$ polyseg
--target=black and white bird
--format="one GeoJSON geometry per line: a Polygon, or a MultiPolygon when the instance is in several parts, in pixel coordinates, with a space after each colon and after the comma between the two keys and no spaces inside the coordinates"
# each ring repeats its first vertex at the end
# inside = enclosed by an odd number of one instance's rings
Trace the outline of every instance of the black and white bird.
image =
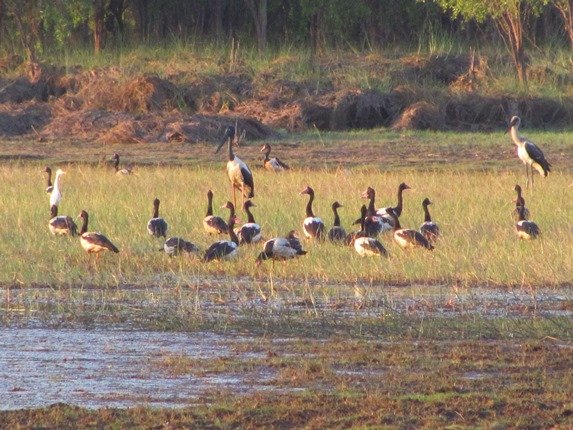
{"type": "Polygon", "coordinates": [[[221,240],[214,243],[206,250],[202,260],[205,262],[209,262],[215,260],[227,260],[235,258],[238,255],[239,241],[234,231],[234,226],[237,221],[236,215],[231,215],[228,224],[228,233],[230,237],[230,240],[221,240]]]}
{"type": "Polygon", "coordinates": [[[198,246],[180,237],[171,237],[165,241],[164,246],[160,250],[165,252],[168,256],[189,255],[196,254],[199,250],[198,246]]]}
{"type": "Polygon", "coordinates": [[[254,182],[252,172],[244,162],[236,156],[234,155],[232,147],[235,134],[235,127],[229,126],[226,131],[222,141],[215,151],[216,154],[227,141],[228,145],[228,153],[227,172],[231,184],[233,199],[233,204],[237,206],[236,197],[236,189],[240,190],[242,197],[242,205],[244,204],[245,198],[249,199],[254,197],[254,182]]]}
{"type": "Polygon", "coordinates": [[[51,179],[52,177],[52,169],[48,166],[46,166],[44,170],[44,171],[47,175],[47,182],[46,193],[51,194],[51,193],[53,190],[53,184],[51,179]]]}
{"type": "Polygon", "coordinates": [[[56,172],[52,191],[50,195],[50,207],[56,205],[57,207],[60,203],[62,198],[61,183],[61,177],[66,173],[62,169],[58,169],[56,172]]]}
{"type": "Polygon", "coordinates": [[[328,239],[332,242],[339,243],[343,243],[346,239],[347,235],[345,229],[341,225],[340,217],[338,213],[339,208],[344,206],[337,201],[335,201],[331,206],[334,216],[334,220],[333,227],[329,230],[327,235],[328,239]]]}
{"type": "Polygon", "coordinates": [[[426,197],[422,202],[424,213],[424,221],[420,227],[420,231],[430,244],[434,244],[440,235],[440,231],[438,226],[432,219],[429,212],[428,206],[433,203],[426,197]]]}
{"type": "Polygon", "coordinates": [[[303,221],[303,230],[304,234],[307,238],[311,238],[324,239],[325,230],[325,226],[321,218],[314,215],[313,211],[312,206],[315,196],[314,190],[308,185],[300,194],[302,195],[306,194],[310,196],[306,206],[306,216],[303,221]]]}
{"type": "Polygon", "coordinates": [[[276,172],[284,171],[289,169],[289,166],[276,157],[270,157],[271,147],[268,143],[262,146],[260,152],[265,152],[265,157],[263,160],[263,167],[268,170],[276,172]]]}
{"type": "Polygon", "coordinates": [[[260,265],[265,260],[284,260],[291,259],[307,253],[307,252],[287,238],[276,238],[268,240],[264,243],[262,252],[256,257],[256,266],[260,265]]]}
{"type": "Polygon", "coordinates": [[[58,205],[51,205],[51,217],[48,224],[49,230],[53,235],[64,235],[77,236],[77,225],[71,217],[62,215],[58,216],[58,205]]]}
{"type": "Polygon", "coordinates": [[[227,223],[221,217],[213,215],[213,207],[212,203],[213,199],[213,192],[209,189],[207,193],[208,203],[207,210],[205,218],[203,220],[203,225],[205,230],[209,235],[216,234],[227,234],[228,230],[227,223]]]}
{"type": "Polygon", "coordinates": [[[515,225],[515,229],[517,234],[519,238],[527,240],[536,239],[541,235],[540,229],[536,223],[525,218],[525,207],[521,206],[519,209],[519,219],[515,225]]]}
{"type": "Polygon", "coordinates": [[[241,227],[236,229],[236,233],[239,239],[239,244],[249,244],[259,242],[262,238],[261,229],[260,225],[256,223],[255,219],[250,209],[252,207],[257,207],[250,199],[244,202],[243,209],[247,216],[247,223],[243,224],[241,227]]]}
{"type": "Polygon", "coordinates": [[[516,184],[514,188],[514,192],[515,190],[517,194],[517,196],[515,200],[515,208],[513,212],[513,216],[516,221],[518,221],[520,216],[520,207],[525,207],[525,209],[524,213],[525,219],[529,219],[530,215],[529,209],[525,206],[525,200],[523,196],[522,195],[522,189],[520,185],[516,184]]]}
{"type": "Polygon", "coordinates": [[[163,219],[165,218],[159,217],[159,212],[160,200],[156,197],[153,202],[153,207],[152,218],[148,221],[147,226],[147,230],[149,234],[157,238],[162,237],[166,238],[168,228],[168,223],[163,219]]]}
{"type": "Polygon", "coordinates": [[[355,234],[348,240],[351,240],[355,250],[360,256],[382,256],[387,257],[388,255],[387,251],[381,242],[377,239],[368,235],[365,229],[365,225],[369,217],[367,214],[367,208],[363,205],[361,209],[361,216],[360,220],[361,224],[361,231],[355,234]]]}
{"type": "Polygon", "coordinates": [[[534,143],[526,138],[519,135],[518,130],[522,120],[517,116],[512,116],[509,126],[512,139],[517,148],[517,154],[524,164],[526,172],[526,186],[529,186],[529,170],[531,170],[531,189],[533,186],[533,169],[537,170],[541,176],[546,177],[551,170],[551,164],[546,159],[540,148],[534,143]]]}
{"type": "MultiPolygon", "coordinates": [[[[367,210],[365,217],[363,229],[367,236],[374,237],[381,233],[392,229],[392,224],[391,220],[376,213],[375,202],[376,193],[372,187],[368,187],[362,194],[362,198],[369,199],[367,210]]],[[[359,223],[358,219],[355,223],[359,223]]]]}
{"type": "Polygon", "coordinates": [[[118,153],[114,153],[112,159],[114,163],[114,168],[117,175],[129,175],[133,173],[131,167],[126,167],[120,168],[120,157],[118,153]]]}
{"type": "Polygon", "coordinates": [[[80,232],[80,243],[83,249],[88,253],[94,253],[98,256],[101,251],[111,251],[115,253],[119,253],[119,249],[105,236],[101,233],[97,232],[88,232],[88,222],[89,216],[87,211],[82,210],[79,216],[83,221],[83,223],[80,232]]]}
{"type": "MultiPolygon", "coordinates": [[[[408,189],[411,189],[411,187],[403,182],[398,186],[397,197],[397,205],[394,207],[392,207],[393,212],[398,218],[401,216],[403,208],[403,192],[408,189]]],[[[376,215],[382,217],[388,221],[393,228],[393,219],[388,213],[388,207],[383,207],[385,208],[380,208],[376,211],[376,215]]]]}
{"type": "Polygon", "coordinates": [[[294,230],[290,230],[286,237],[289,242],[291,247],[299,251],[303,250],[302,244],[296,231],[294,230]]]}
{"type": "Polygon", "coordinates": [[[409,229],[403,229],[400,224],[399,220],[395,213],[393,212],[393,208],[388,208],[387,213],[393,218],[394,222],[394,226],[393,231],[394,240],[403,248],[414,248],[421,247],[425,248],[429,250],[433,250],[434,246],[419,232],[417,230],[409,229]]]}

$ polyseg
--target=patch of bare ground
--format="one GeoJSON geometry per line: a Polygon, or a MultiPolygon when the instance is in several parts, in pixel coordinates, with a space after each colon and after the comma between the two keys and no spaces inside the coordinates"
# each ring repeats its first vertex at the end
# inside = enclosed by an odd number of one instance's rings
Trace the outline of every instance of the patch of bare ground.
{"type": "MultiPolygon", "coordinates": [[[[0,77],[0,136],[35,136],[52,141],[66,137],[107,143],[168,142],[213,142],[219,137],[219,130],[236,121],[251,139],[263,139],[274,135],[274,130],[302,131],[316,128],[320,130],[342,130],[390,127],[397,129],[464,130],[489,130],[503,128],[511,114],[520,114],[530,128],[566,127],[573,121],[573,99],[556,100],[530,97],[480,94],[478,90],[489,73],[486,59],[469,55],[409,56],[397,61],[402,67],[389,67],[389,62],[368,58],[345,58],[335,61],[323,61],[316,67],[331,77],[319,85],[312,81],[298,82],[273,76],[272,70],[255,77],[241,73],[195,78],[189,81],[173,81],[151,74],[128,76],[115,67],[86,70],[41,64],[21,64],[22,76],[10,79],[0,77]],[[370,73],[391,76],[394,81],[402,82],[387,92],[350,88],[343,83],[342,75],[349,72],[352,62],[359,63],[370,73]],[[422,86],[424,82],[436,82],[448,89],[429,91],[422,86]]],[[[15,67],[15,60],[7,57],[0,61],[0,70],[15,67]]],[[[545,76],[551,71],[539,70],[545,76]]]]}

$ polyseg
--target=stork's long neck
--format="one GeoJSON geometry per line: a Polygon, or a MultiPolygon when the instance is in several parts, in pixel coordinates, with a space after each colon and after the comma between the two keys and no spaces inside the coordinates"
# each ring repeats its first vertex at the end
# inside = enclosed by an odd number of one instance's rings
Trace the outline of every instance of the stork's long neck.
{"type": "Polygon", "coordinates": [[[232,147],[232,139],[233,138],[229,137],[228,142],[228,153],[229,161],[233,161],[235,158],[232,147]]]}
{"type": "Polygon", "coordinates": [[[403,188],[401,187],[399,187],[398,192],[398,201],[397,205],[394,209],[395,214],[398,216],[400,216],[403,208],[403,188]]]}
{"type": "Polygon", "coordinates": [[[54,181],[53,190],[57,192],[61,191],[60,190],[60,187],[61,175],[59,174],[57,174],[54,181]]]}
{"type": "Polygon", "coordinates": [[[51,218],[53,218],[57,217],[58,213],[58,209],[57,205],[52,205],[51,208],[51,218]]]}
{"type": "Polygon", "coordinates": [[[158,218],[159,216],[159,205],[157,202],[156,204],[154,203],[153,215],[151,216],[154,218],[158,218]]]}
{"type": "Polygon", "coordinates": [[[47,170],[48,177],[47,178],[47,186],[50,187],[53,185],[52,182],[51,178],[52,176],[52,172],[51,170],[47,170]]]}
{"type": "Polygon", "coordinates": [[[306,216],[309,217],[314,217],[314,214],[312,209],[312,205],[314,198],[314,193],[310,193],[309,195],[309,199],[306,206],[306,216]]]}
{"type": "Polygon", "coordinates": [[[515,125],[511,127],[510,132],[513,142],[518,146],[523,146],[524,142],[523,143],[523,138],[520,137],[518,133],[518,129],[517,125],[515,125]]]}
{"type": "Polygon", "coordinates": [[[333,207],[334,217],[334,225],[335,227],[339,227],[340,225],[340,219],[337,208],[336,206],[333,207]]]}
{"type": "Polygon", "coordinates": [[[82,226],[80,232],[80,236],[87,232],[88,230],[88,216],[86,213],[84,217],[83,215],[83,221],[82,226]]]}
{"type": "Polygon", "coordinates": [[[115,170],[117,171],[121,170],[119,168],[119,157],[115,157],[114,166],[115,170]]]}
{"type": "Polygon", "coordinates": [[[264,161],[269,161],[270,159],[270,155],[271,149],[270,147],[266,149],[265,156],[264,161]]]}
{"type": "Polygon", "coordinates": [[[248,223],[256,223],[253,215],[250,210],[249,206],[246,206],[244,209],[247,215],[247,219],[248,223]]]}
{"type": "Polygon", "coordinates": [[[425,203],[423,206],[423,207],[425,215],[424,221],[426,222],[430,222],[432,221],[431,218],[427,203],[426,205],[425,203]]]}
{"type": "Polygon", "coordinates": [[[525,202],[524,198],[523,198],[521,193],[521,189],[518,189],[517,191],[516,206],[525,206],[525,202]]]}

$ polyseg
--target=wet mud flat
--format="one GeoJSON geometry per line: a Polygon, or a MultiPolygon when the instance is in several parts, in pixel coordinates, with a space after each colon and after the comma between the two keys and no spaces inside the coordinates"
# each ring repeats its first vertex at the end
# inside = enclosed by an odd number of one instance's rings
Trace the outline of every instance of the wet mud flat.
{"type": "MultiPolygon", "coordinates": [[[[247,396],[259,393],[281,394],[309,390],[333,391],[339,382],[361,385],[388,378],[389,366],[361,357],[408,346],[412,351],[445,348],[489,350],[498,355],[500,347],[519,350],[533,340],[547,342],[560,353],[571,350],[571,322],[573,318],[573,292],[571,288],[549,289],[480,289],[460,291],[447,287],[380,288],[355,285],[337,289],[337,294],[314,294],[274,284],[272,294],[267,284],[242,288],[176,289],[152,287],[117,289],[93,288],[80,290],[41,288],[2,290],[0,298],[0,409],[11,410],[42,407],[55,403],[63,403],[93,409],[108,407],[124,408],[140,405],[162,408],[181,408],[205,401],[221,394],[247,396]],[[345,347],[352,344],[359,359],[345,347]]],[[[459,370],[459,380],[479,382],[500,377],[498,370],[470,367],[459,370]]]]}

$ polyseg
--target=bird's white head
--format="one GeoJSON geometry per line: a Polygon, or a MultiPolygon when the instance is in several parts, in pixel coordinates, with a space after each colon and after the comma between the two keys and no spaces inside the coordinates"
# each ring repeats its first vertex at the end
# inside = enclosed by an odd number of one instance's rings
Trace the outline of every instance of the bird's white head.
{"type": "Polygon", "coordinates": [[[521,121],[520,117],[516,116],[513,116],[510,121],[508,128],[509,129],[515,126],[515,127],[519,127],[521,122],[521,121]]]}
{"type": "Polygon", "coordinates": [[[65,174],[66,172],[61,169],[58,169],[56,172],[56,176],[59,176],[65,174]]]}

